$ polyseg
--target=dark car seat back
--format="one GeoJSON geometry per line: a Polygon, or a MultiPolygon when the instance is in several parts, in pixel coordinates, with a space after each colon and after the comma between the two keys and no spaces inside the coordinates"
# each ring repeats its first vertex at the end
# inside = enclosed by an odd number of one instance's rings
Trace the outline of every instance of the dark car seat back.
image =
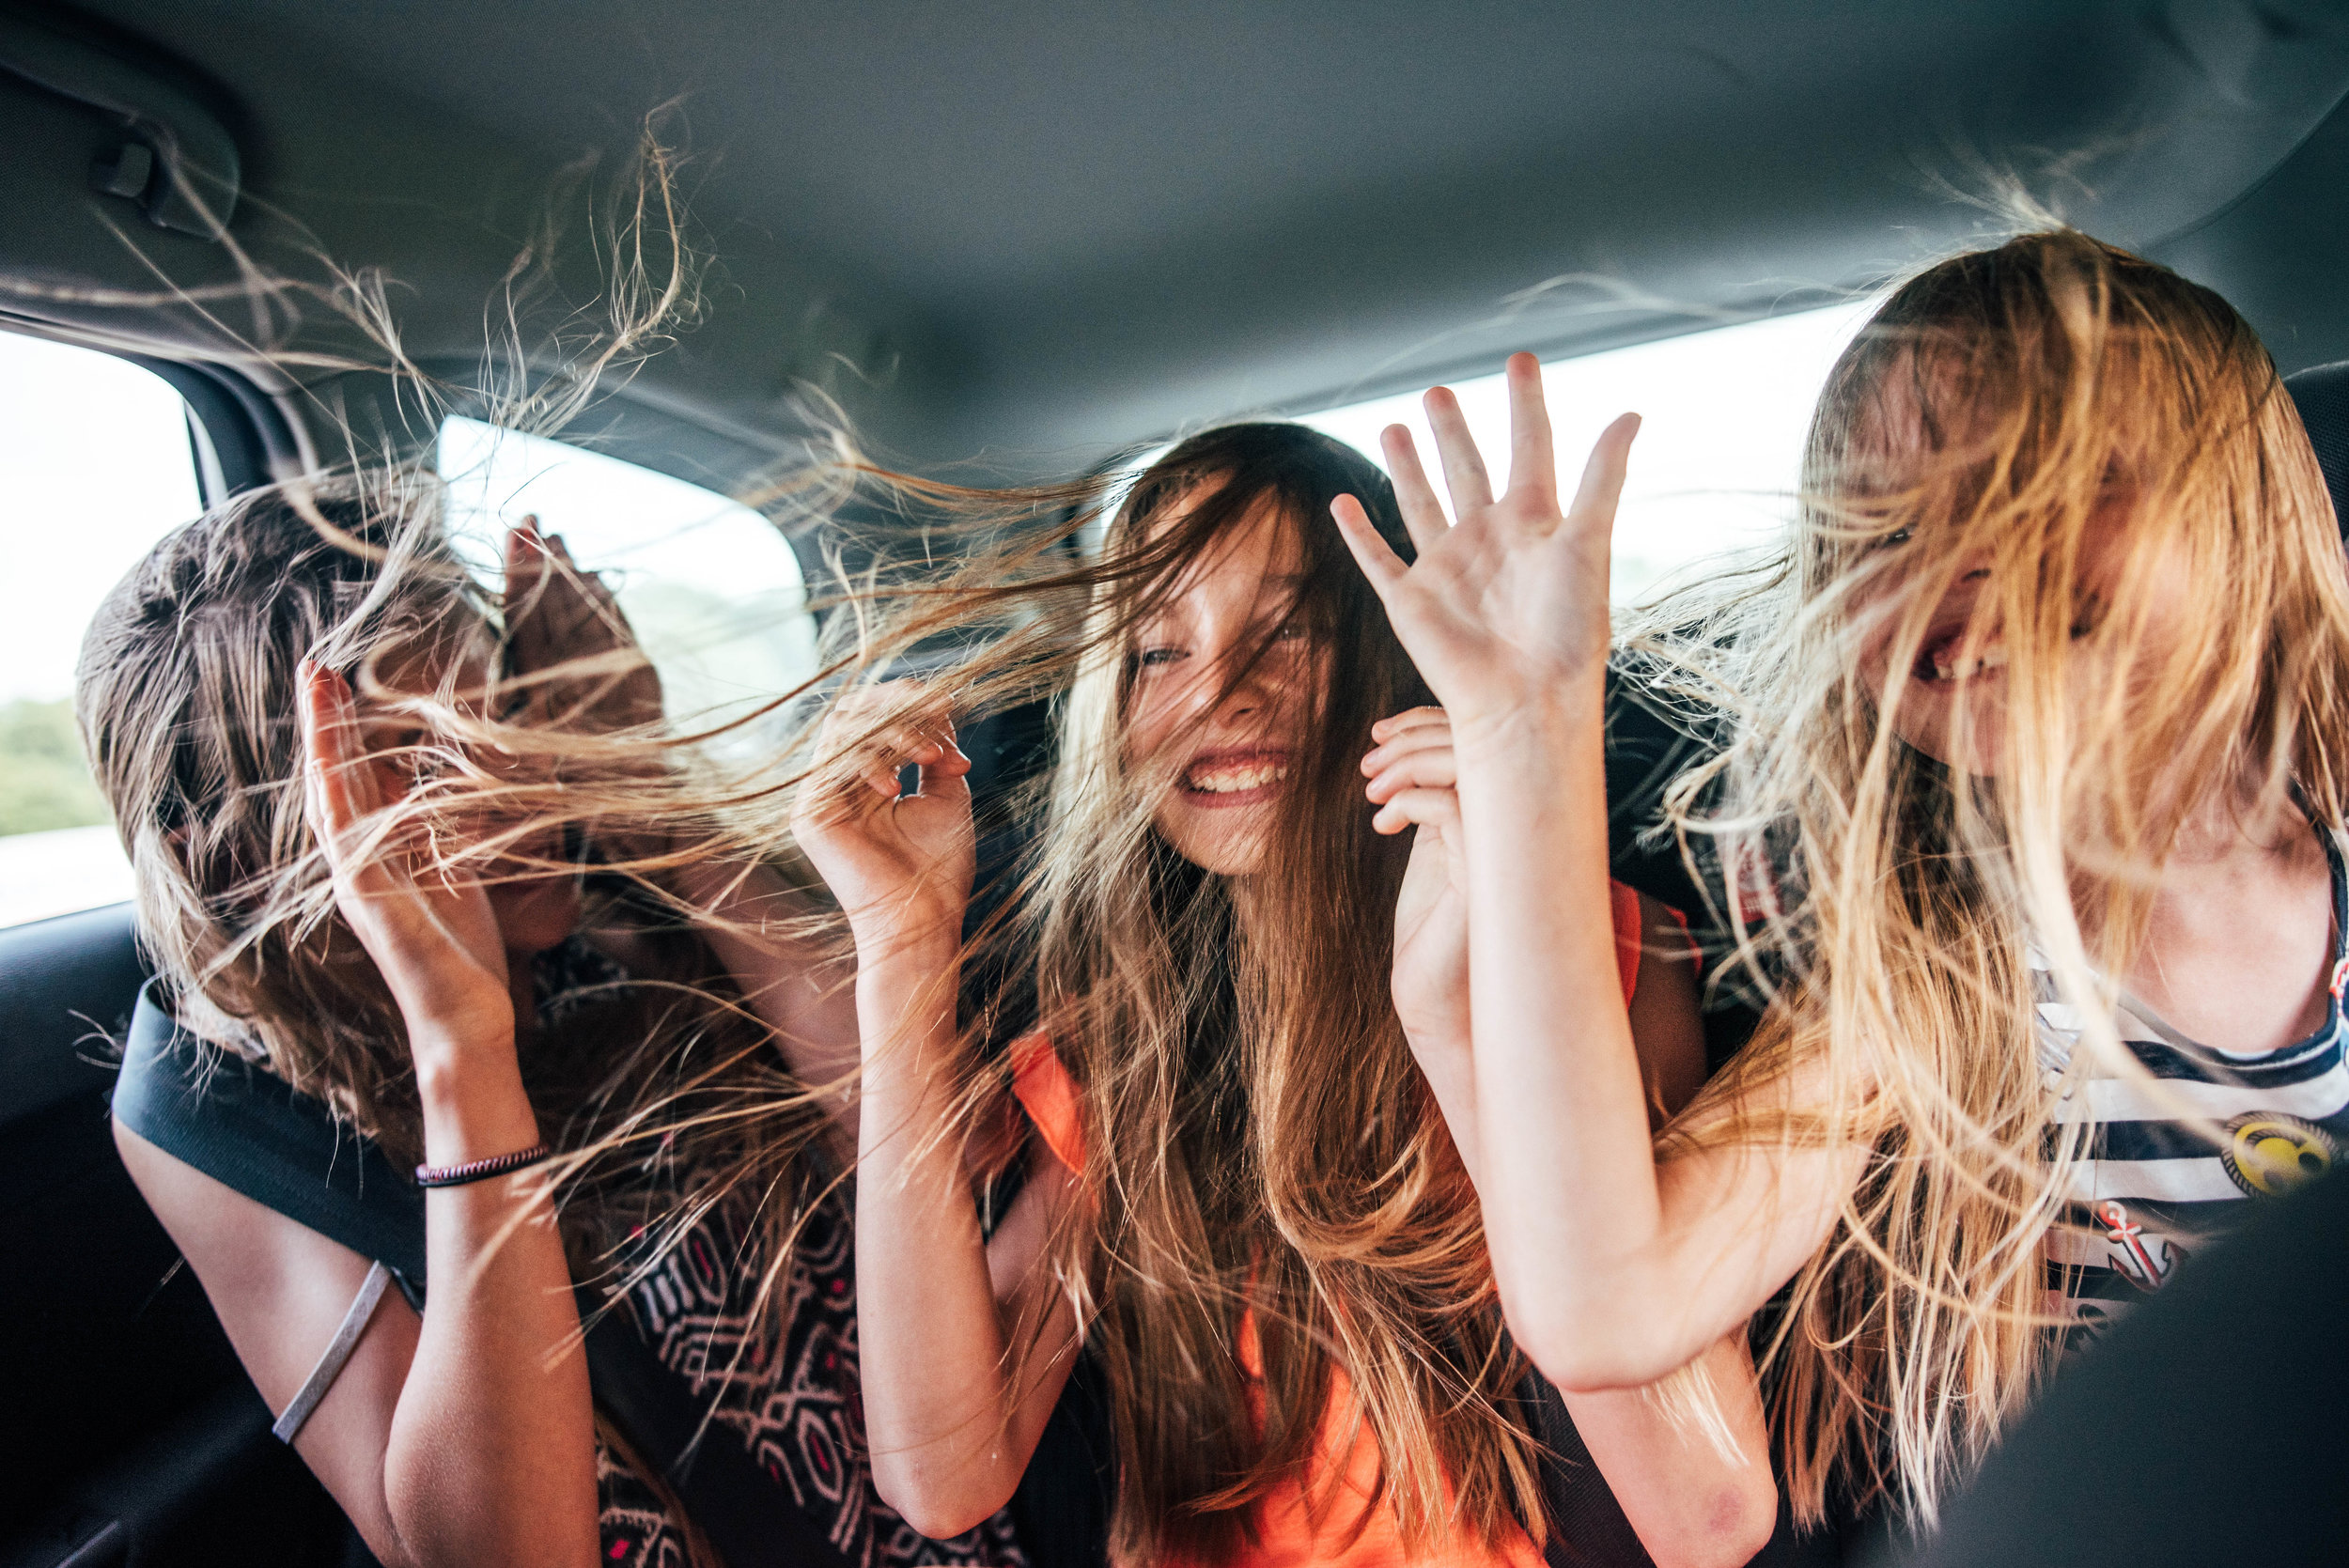
{"type": "Polygon", "coordinates": [[[10,1353],[0,1360],[0,1405],[13,1430],[8,1479],[16,1499],[0,1532],[0,1564],[164,1562],[194,1568],[324,1568],[369,1561],[333,1503],[290,1451],[269,1436],[269,1413],[243,1373],[195,1280],[130,1180],[113,1144],[107,1112],[116,1048],[145,972],[127,904],[0,929],[0,1186],[10,1197],[0,1208],[0,1319],[10,1334],[10,1353]]]}
{"type": "Polygon", "coordinates": [[[2349,538],[2349,361],[2308,368],[2286,379],[2284,384],[2294,398],[2324,474],[2338,521],[2349,538]]]}

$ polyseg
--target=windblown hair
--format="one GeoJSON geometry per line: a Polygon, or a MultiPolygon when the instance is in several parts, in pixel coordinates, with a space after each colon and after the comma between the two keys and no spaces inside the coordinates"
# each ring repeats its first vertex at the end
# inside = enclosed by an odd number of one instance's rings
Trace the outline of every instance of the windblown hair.
{"type": "MultiPolygon", "coordinates": [[[[1206,429],[1150,464],[1112,507],[1123,476],[1022,497],[910,486],[919,504],[967,518],[993,507],[1029,519],[865,623],[867,660],[878,672],[897,653],[981,625],[991,640],[928,675],[928,691],[964,716],[1051,692],[1059,755],[1041,786],[1011,803],[1030,849],[1006,911],[979,946],[1019,955],[990,967],[1034,979],[1034,1016],[1080,1087],[1085,1145],[1084,1196],[1054,1252],[1104,1370],[1119,1475],[1111,1548],[1114,1561],[1226,1560],[1245,1541],[1252,1506],[1276,1485],[1303,1477],[1341,1374],[1378,1454],[1404,1536],[1423,1547],[1455,1528],[1492,1537],[1517,1522],[1543,1533],[1536,1447],[1516,1396],[1525,1365],[1504,1336],[1474,1195],[1389,1000],[1392,911],[1408,846],[1372,831],[1357,768],[1377,719],[1432,699],[1329,519],[1331,500],[1354,493],[1396,550],[1412,553],[1390,484],[1361,454],[1298,425],[1252,422],[1206,429]],[[1301,571],[1294,590],[1275,585],[1253,639],[1214,675],[1227,693],[1268,660],[1314,688],[1260,870],[1229,878],[1188,863],[1153,824],[1197,736],[1137,756],[1128,736],[1142,629],[1248,527],[1288,529],[1301,571]],[[1261,1385],[1242,1370],[1243,1321],[1261,1352],[1261,1385]],[[1108,512],[1096,549],[1077,549],[1108,512]]],[[[1015,1027],[977,1008],[973,1061],[1015,1027]]]]}
{"type": "Polygon", "coordinates": [[[1833,1237],[1798,1275],[1769,1354],[1790,1496],[1804,1520],[1888,1493],[1927,1522],[1951,1481],[1972,1467],[2039,1381],[2057,1340],[2044,1246],[2080,1152],[2082,1125],[2066,1074],[2134,1069],[2110,1025],[2115,985],[2145,935],[2154,884],[2193,813],[2297,800],[2321,831],[2342,825],[2349,711],[2349,611],[2341,538],[2310,443],[2270,358],[2246,322],[2214,292],[2081,234],[2059,228],[1944,261],[1897,288],[1833,368],[1809,434],[1799,521],[1790,550],[1760,583],[1699,618],[1667,601],[1649,642],[1737,718],[1733,745],[1674,785],[1670,811],[1691,846],[1716,849],[1747,962],[1777,989],[1762,1031],[1672,1134],[1681,1147],[1751,1139],[1862,1146],[1871,1152],[1833,1237]],[[1946,767],[1902,739],[1900,715],[1944,663],[2003,648],[2003,700],[1951,701],[1946,767]],[[2067,1069],[2043,1055],[2028,955],[2035,945],[2088,1028],[2067,1069]]]}
{"type": "MultiPolygon", "coordinates": [[[[140,934],[180,1017],[206,1041],[254,1059],[380,1142],[397,1164],[420,1158],[423,1135],[404,1022],[375,966],[335,909],[326,862],[305,816],[299,667],[304,659],[343,674],[357,693],[372,747],[417,786],[365,828],[360,856],[416,852],[431,871],[487,879],[568,877],[582,887],[582,926],[619,936],[630,953],[627,976],[574,987],[560,1025],[522,1054],[524,1082],[553,1146],[575,1277],[608,1279],[621,1241],[635,1269],[655,1265],[660,1243],[729,1194],[744,1193],[774,1230],[761,1297],[770,1306],[806,1200],[835,1176],[805,1158],[823,1117],[715,955],[675,873],[711,861],[745,869],[777,851],[757,805],[775,786],[757,780],[742,803],[695,761],[692,724],[577,722],[600,696],[646,669],[634,644],[547,669],[514,669],[506,605],[475,580],[451,542],[442,477],[399,447],[421,432],[343,430],[343,460],[242,495],[170,533],[106,598],[86,633],[76,675],[76,720],[135,872],[140,934]]],[[[403,353],[382,281],[333,269],[333,286],[304,290],[250,269],[257,308],[321,297],[372,346],[366,354],[304,358],[256,342],[239,350],[257,365],[374,373],[428,432],[459,401],[501,427],[552,436],[699,310],[701,262],[684,236],[675,155],[659,142],[655,116],[634,159],[590,203],[603,292],[591,311],[556,297],[546,272],[553,222],[517,260],[492,318],[503,322],[472,390],[436,382],[403,353]]],[[[549,561],[547,582],[574,575],[568,561],[549,561]]]]}
{"type": "MultiPolygon", "coordinates": [[[[364,721],[407,734],[376,749],[419,786],[370,828],[365,853],[381,853],[418,829],[436,836],[440,870],[489,878],[567,876],[583,886],[583,925],[624,933],[633,960],[628,977],[593,984],[521,1063],[533,1100],[568,1168],[567,1234],[590,1274],[618,1219],[612,1203],[683,1203],[677,1187],[645,1186],[658,1166],[695,1191],[694,1203],[745,1183],[789,1215],[803,1185],[792,1172],[817,1116],[704,939],[664,902],[659,871],[616,876],[582,858],[589,812],[565,798],[624,802],[642,815],[599,825],[644,831],[676,805],[664,828],[692,854],[689,780],[646,769],[593,777],[614,755],[641,763],[649,741],[551,734],[517,709],[545,677],[506,678],[505,633],[493,606],[456,556],[441,525],[438,477],[397,467],[303,487],[299,510],[279,486],[254,492],[174,531],[108,596],[85,636],[75,702],[86,749],[135,869],[140,933],[182,1017],[202,1038],[261,1062],[293,1087],[324,1101],[402,1164],[421,1157],[420,1111],[404,1023],[377,969],[335,909],[324,861],[305,814],[298,664],[304,659],[344,673],[364,700],[364,721]]],[[[619,1230],[678,1219],[636,1205],[619,1230]]]]}

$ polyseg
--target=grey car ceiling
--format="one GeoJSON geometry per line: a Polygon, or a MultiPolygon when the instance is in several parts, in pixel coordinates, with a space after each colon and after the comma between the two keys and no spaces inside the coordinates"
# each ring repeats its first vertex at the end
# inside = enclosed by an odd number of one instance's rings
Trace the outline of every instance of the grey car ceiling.
{"type": "MultiPolygon", "coordinates": [[[[671,100],[692,159],[692,214],[720,265],[708,320],[630,386],[611,435],[632,455],[702,478],[735,479],[788,443],[801,384],[833,391],[879,449],[918,467],[985,458],[998,473],[1048,474],[1213,416],[1305,408],[1492,365],[1509,347],[1566,353],[1691,328],[1870,283],[2001,221],[1972,201],[2012,173],[2092,231],[2170,258],[2244,303],[2288,366],[2349,355],[2349,308],[2334,282],[2349,230],[2349,14],[2330,0],[1674,0],[1639,5],[1581,0],[1159,0],[1159,4],[537,0],[323,3],[319,0],[95,0],[63,23],[186,83],[213,104],[242,153],[246,196],[237,225],[266,251],[272,210],[297,217],[337,261],[388,271],[412,351],[462,365],[480,350],[482,304],[558,168],[589,150],[624,151],[646,111],[671,100]]],[[[34,317],[130,319],[86,287],[223,277],[219,247],[147,229],[83,174],[108,129],[0,75],[0,132],[22,153],[0,165],[0,272],[39,285],[8,308],[34,317]]]]}

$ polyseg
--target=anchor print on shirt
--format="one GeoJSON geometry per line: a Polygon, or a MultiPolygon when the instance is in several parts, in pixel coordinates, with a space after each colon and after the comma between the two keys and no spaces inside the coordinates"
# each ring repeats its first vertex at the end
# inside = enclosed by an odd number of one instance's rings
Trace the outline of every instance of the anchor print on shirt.
{"type": "Polygon", "coordinates": [[[2126,1208],[2117,1201],[2108,1200],[2096,1204],[2093,1214],[2107,1229],[2107,1238],[2112,1250],[2114,1266],[2137,1287],[2149,1292],[2159,1288],[2187,1253],[2165,1238],[2146,1236],[2143,1226],[2130,1219],[2126,1208]]]}

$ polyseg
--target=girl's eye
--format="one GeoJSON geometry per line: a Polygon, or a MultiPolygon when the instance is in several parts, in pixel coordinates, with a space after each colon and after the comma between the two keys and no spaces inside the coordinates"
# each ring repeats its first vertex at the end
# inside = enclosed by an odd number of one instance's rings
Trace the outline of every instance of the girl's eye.
{"type": "Polygon", "coordinates": [[[1913,539],[1913,530],[1905,528],[1892,531],[1880,536],[1875,543],[1877,549],[1894,549],[1905,545],[1913,539]]]}
{"type": "Polygon", "coordinates": [[[1136,657],[1137,666],[1143,668],[1151,668],[1172,663],[1184,657],[1183,650],[1169,646],[1144,648],[1136,657]]]}

